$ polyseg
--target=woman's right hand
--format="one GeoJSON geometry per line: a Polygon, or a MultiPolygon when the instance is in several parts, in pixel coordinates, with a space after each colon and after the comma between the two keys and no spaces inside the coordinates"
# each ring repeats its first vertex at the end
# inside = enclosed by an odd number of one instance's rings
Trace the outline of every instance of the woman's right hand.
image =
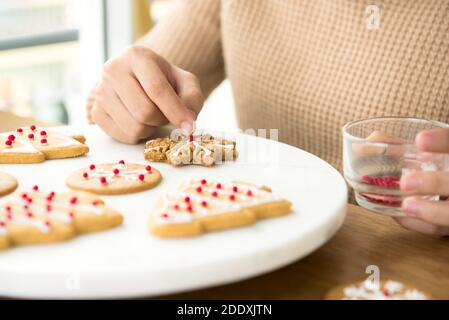
{"type": "Polygon", "coordinates": [[[147,47],[135,45],[126,49],[121,55],[106,62],[101,80],[97,85],[94,92],[95,103],[92,112],[92,118],[107,134],[119,141],[130,144],[138,143],[142,139],[147,138],[153,134],[157,128],[170,122],[176,127],[190,134],[194,129],[196,116],[202,107],[204,100],[198,79],[192,74],[173,65],[147,47]]]}

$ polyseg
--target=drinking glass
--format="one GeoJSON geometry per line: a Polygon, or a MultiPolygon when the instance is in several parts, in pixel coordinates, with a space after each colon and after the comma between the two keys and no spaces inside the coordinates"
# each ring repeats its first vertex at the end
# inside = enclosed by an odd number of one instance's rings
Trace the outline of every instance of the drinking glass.
{"type": "MultiPolygon", "coordinates": [[[[391,216],[404,216],[401,206],[404,196],[400,190],[400,180],[402,175],[414,171],[441,171],[448,170],[449,157],[445,154],[422,152],[415,147],[415,137],[420,131],[438,128],[448,128],[449,125],[436,121],[405,117],[381,117],[354,121],[343,126],[343,154],[344,176],[349,185],[353,188],[356,201],[361,206],[378,213],[391,216]]],[[[439,201],[439,195],[427,195],[423,198],[439,201]]]]}

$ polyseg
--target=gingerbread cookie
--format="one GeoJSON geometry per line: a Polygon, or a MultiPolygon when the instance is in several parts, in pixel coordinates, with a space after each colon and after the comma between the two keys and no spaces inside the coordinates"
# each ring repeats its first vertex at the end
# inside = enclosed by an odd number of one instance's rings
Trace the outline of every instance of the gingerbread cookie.
{"type": "Polygon", "coordinates": [[[87,191],[99,194],[109,195],[124,194],[138,192],[153,188],[160,183],[162,177],[159,171],[151,166],[133,163],[126,163],[121,159],[118,163],[96,164],[91,164],[88,168],[84,168],[76,171],[69,175],[66,181],[68,186],[73,189],[87,191]]]}
{"type": "Polygon", "coordinates": [[[249,225],[254,223],[259,219],[275,217],[287,214],[291,211],[291,202],[274,195],[268,187],[260,187],[244,182],[221,183],[204,180],[193,180],[181,187],[179,191],[172,192],[159,198],[151,215],[149,223],[150,232],[161,237],[181,237],[198,235],[206,232],[249,225]]]}
{"type": "Polygon", "coordinates": [[[179,166],[191,164],[210,166],[227,161],[235,160],[238,155],[236,148],[236,142],[215,137],[208,134],[202,134],[200,135],[192,135],[188,137],[178,135],[173,137],[159,138],[148,141],[145,145],[144,158],[150,161],[166,162],[174,166],[179,166]]]}
{"type": "Polygon", "coordinates": [[[337,287],[330,291],[326,296],[326,300],[424,300],[431,299],[430,295],[397,281],[388,280],[386,281],[382,281],[376,286],[373,282],[369,281],[359,282],[337,287]]]}
{"type": "Polygon", "coordinates": [[[48,129],[36,127],[34,124],[27,128],[19,128],[14,132],[10,132],[0,133],[0,163],[36,163],[43,162],[44,160],[68,158],[81,156],[87,154],[89,150],[88,146],[84,144],[85,138],[80,135],[66,135],[60,130],[49,128],[48,129]]]}
{"type": "Polygon", "coordinates": [[[96,196],[86,192],[66,192],[60,193],[40,191],[38,185],[29,190],[17,192],[5,199],[0,206],[0,250],[16,245],[25,245],[60,242],[70,239],[79,234],[101,231],[116,227],[122,224],[123,218],[118,212],[105,206],[103,201],[96,196]]]}
{"type": "Polygon", "coordinates": [[[1,172],[0,173],[0,196],[3,196],[12,192],[17,188],[18,184],[17,180],[12,176],[8,174],[1,172]]]}

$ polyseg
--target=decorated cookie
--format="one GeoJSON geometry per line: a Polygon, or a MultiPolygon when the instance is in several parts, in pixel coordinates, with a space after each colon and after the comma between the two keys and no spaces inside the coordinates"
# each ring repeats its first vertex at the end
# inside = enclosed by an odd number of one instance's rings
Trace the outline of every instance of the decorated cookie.
{"type": "Polygon", "coordinates": [[[254,223],[259,219],[275,217],[287,214],[291,211],[291,203],[287,200],[275,196],[268,187],[261,187],[243,182],[234,182],[230,183],[210,181],[204,179],[189,181],[177,191],[165,195],[158,199],[150,217],[149,226],[151,233],[161,237],[181,237],[198,235],[206,232],[249,225],[254,223]]]}
{"type": "Polygon", "coordinates": [[[87,154],[89,150],[88,146],[84,144],[85,138],[80,135],[66,135],[63,131],[51,128],[42,128],[32,125],[28,127],[19,128],[13,132],[0,133],[0,163],[35,163],[42,162],[47,159],[58,159],[76,157],[87,154]]]}
{"type": "Polygon", "coordinates": [[[58,193],[41,191],[38,186],[34,186],[31,190],[18,191],[6,198],[0,204],[0,250],[16,245],[27,245],[60,242],[70,239],[79,234],[101,231],[121,225],[123,220],[122,216],[112,209],[105,207],[103,201],[96,196],[86,192],[70,192],[58,193]]]}
{"type": "Polygon", "coordinates": [[[202,134],[200,135],[192,135],[188,137],[180,135],[173,137],[160,138],[148,141],[145,146],[144,157],[150,161],[166,162],[174,166],[179,166],[193,164],[209,166],[226,161],[236,160],[238,154],[236,147],[236,142],[215,137],[208,134],[202,134]]]}
{"type": "Polygon", "coordinates": [[[430,295],[397,281],[388,280],[386,281],[382,281],[376,286],[373,282],[369,281],[359,282],[337,287],[330,291],[326,296],[326,300],[424,300],[431,299],[430,295]]]}
{"type": "Polygon", "coordinates": [[[17,180],[12,176],[8,174],[1,172],[0,173],[0,196],[3,196],[12,192],[17,188],[18,184],[17,180]]]}
{"type": "Polygon", "coordinates": [[[111,195],[132,193],[150,189],[157,185],[161,181],[162,177],[159,171],[151,166],[133,163],[126,163],[123,159],[116,163],[98,164],[91,164],[89,167],[78,170],[69,175],[66,182],[69,187],[73,189],[88,191],[98,194],[111,195]]]}

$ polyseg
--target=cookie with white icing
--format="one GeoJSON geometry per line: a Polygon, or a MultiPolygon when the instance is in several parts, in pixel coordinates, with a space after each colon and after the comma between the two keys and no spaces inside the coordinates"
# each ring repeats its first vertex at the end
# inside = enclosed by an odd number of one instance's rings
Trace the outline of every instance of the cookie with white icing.
{"type": "Polygon", "coordinates": [[[12,176],[6,173],[2,172],[0,172],[0,196],[3,196],[8,194],[12,192],[18,187],[18,183],[16,179],[12,176]]]}
{"type": "Polygon", "coordinates": [[[150,189],[159,184],[162,178],[161,173],[155,168],[151,166],[133,163],[126,163],[123,159],[116,163],[96,164],[92,164],[88,167],[75,171],[67,177],[66,182],[69,187],[76,190],[83,190],[98,194],[111,195],[134,193],[150,189]]]}
{"type": "Polygon", "coordinates": [[[151,213],[149,224],[150,231],[157,236],[164,237],[183,237],[199,235],[206,232],[238,227],[254,224],[260,219],[276,217],[290,213],[292,204],[287,200],[274,195],[268,187],[260,186],[238,181],[232,182],[216,182],[203,179],[189,181],[178,190],[160,197],[151,213]]]}
{"type": "Polygon", "coordinates": [[[79,234],[101,231],[116,227],[122,224],[123,218],[121,214],[112,209],[105,206],[104,202],[95,195],[85,192],[66,192],[58,193],[39,190],[38,185],[28,190],[18,191],[6,198],[0,204],[0,250],[17,245],[28,245],[60,242],[68,240],[79,234]]]}
{"type": "Polygon", "coordinates": [[[148,141],[145,145],[144,158],[149,161],[166,162],[174,166],[179,166],[193,164],[205,166],[210,166],[227,161],[232,161],[236,159],[238,155],[235,141],[214,137],[208,134],[202,134],[200,135],[191,135],[187,137],[181,135],[174,137],[159,138],[148,141]]]}
{"type": "Polygon", "coordinates": [[[13,132],[8,132],[0,133],[0,163],[37,163],[52,159],[61,159],[81,156],[87,154],[89,149],[85,142],[85,138],[80,135],[69,135],[58,129],[48,128],[43,128],[32,125],[29,127],[22,127],[13,132]]]}
{"type": "Polygon", "coordinates": [[[377,285],[369,280],[361,282],[353,283],[337,287],[328,292],[326,296],[326,300],[425,300],[432,299],[430,295],[410,286],[394,280],[380,281],[377,285]]]}

